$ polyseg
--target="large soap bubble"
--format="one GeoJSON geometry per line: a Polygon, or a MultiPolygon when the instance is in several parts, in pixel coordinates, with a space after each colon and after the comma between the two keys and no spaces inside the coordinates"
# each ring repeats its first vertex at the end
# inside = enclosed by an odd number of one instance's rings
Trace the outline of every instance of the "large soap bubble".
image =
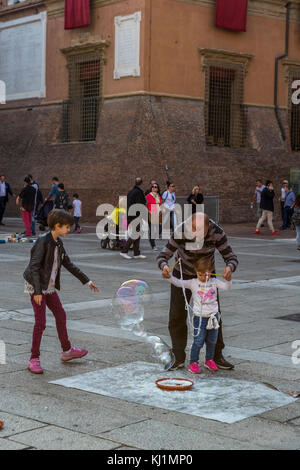
{"type": "Polygon", "coordinates": [[[143,338],[146,342],[151,344],[152,348],[152,357],[153,357],[163,364],[164,370],[168,370],[175,362],[175,357],[169,346],[158,336],[149,334],[145,330],[143,322],[144,320],[146,306],[151,304],[151,291],[149,286],[145,281],[139,280],[130,280],[123,283],[117,291],[112,304],[113,312],[115,319],[120,327],[125,330],[130,331],[137,336],[143,338]]]}

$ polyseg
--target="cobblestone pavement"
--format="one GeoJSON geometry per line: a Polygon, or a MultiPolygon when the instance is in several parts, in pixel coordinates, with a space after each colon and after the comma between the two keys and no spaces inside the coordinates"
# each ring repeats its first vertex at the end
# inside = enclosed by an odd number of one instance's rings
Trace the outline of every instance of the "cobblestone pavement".
{"type": "MultiPolygon", "coordinates": [[[[111,299],[122,282],[131,278],[139,278],[148,282],[153,292],[153,300],[145,319],[145,325],[148,331],[168,339],[168,320],[169,286],[161,277],[155,262],[156,253],[151,251],[147,241],[142,242],[143,253],[148,257],[144,260],[123,260],[116,251],[102,250],[91,226],[86,226],[80,235],[70,234],[64,242],[71,257],[100,287],[100,294],[93,294],[68,273],[63,270],[61,298],[67,312],[70,337],[74,345],[88,348],[89,354],[83,360],[65,364],[61,363],[58,339],[51,314],[47,316],[48,325],[43,338],[41,360],[45,373],[41,376],[32,376],[26,368],[30,352],[33,321],[30,302],[24,291],[22,274],[28,261],[31,243],[0,244],[1,279],[0,288],[0,339],[6,344],[6,364],[0,365],[0,420],[6,422],[0,432],[0,449],[237,449],[300,449],[300,400],[230,424],[174,411],[128,400],[55,385],[48,382],[81,374],[136,362],[155,362],[145,344],[120,330],[112,317],[110,306],[111,299]]],[[[295,235],[291,230],[274,239],[268,235],[256,237],[252,235],[253,226],[225,226],[240,263],[239,268],[234,277],[234,288],[223,294],[221,300],[226,348],[223,354],[235,364],[235,371],[218,371],[219,376],[256,383],[267,382],[285,391],[300,390],[300,365],[292,362],[292,343],[300,339],[300,252],[296,250],[295,235]],[[296,315],[290,320],[283,318],[289,315],[296,315]]],[[[21,230],[20,221],[6,219],[5,232],[21,230]]],[[[222,271],[223,261],[217,255],[217,269],[222,271]]]]}

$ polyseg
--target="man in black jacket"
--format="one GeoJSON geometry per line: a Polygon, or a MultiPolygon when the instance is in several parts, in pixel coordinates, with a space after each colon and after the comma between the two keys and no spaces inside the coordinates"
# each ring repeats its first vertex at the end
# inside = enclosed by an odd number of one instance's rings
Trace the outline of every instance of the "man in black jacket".
{"type": "MultiPolygon", "coordinates": [[[[130,208],[130,207],[136,204],[140,204],[146,207],[147,203],[144,192],[141,188],[142,182],[143,184],[142,178],[137,177],[135,181],[135,185],[127,195],[127,214],[130,208]]],[[[140,235],[138,238],[134,239],[129,236],[126,244],[122,250],[123,251],[119,254],[123,257],[127,259],[132,259],[128,254],[130,247],[133,243],[134,258],[139,259],[143,259],[147,257],[140,253],[140,235]]],[[[131,225],[140,215],[139,211],[135,216],[127,216],[129,230],[133,227],[129,225],[131,225]]],[[[140,233],[140,223],[135,228],[135,232],[140,233]]]]}
{"type": "Polygon", "coordinates": [[[256,227],[255,234],[261,234],[260,229],[264,222],[267,221],[269,227],[272,232],[272,235],[280,235],[274,228],[273,224],[274,204],[273,199],[274,201],[275,194],[273,185],[272,181],[268,180],[267,179],[265,187],[266,186],[263,190],[261,194],[261,201],[260,206],[263,212],[261,217],[258,222],[256,227]]]}
{"type": "Polygon", "coordinates": [[[4,214],[7,202],[8,202],[8,195],[14,196],[10,186],[6,181],[6,179],[5,175],[0,175],[0,226],[4,226],[5,225],[2,221],[4,214]]]}

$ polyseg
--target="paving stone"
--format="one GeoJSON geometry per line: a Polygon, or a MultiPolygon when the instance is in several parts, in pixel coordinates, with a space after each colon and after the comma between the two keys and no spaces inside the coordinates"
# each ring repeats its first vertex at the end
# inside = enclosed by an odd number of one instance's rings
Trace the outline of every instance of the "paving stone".
{"type": "Polygon", "coordinates": [[[101,435],[103,437],[107,436],[108,438],[119,441],[126,445],[132,446],[143,449],[162,450],[168,449],[169,450],[224,450],[260,450],[264,447],[234,439],[217,435],[207,432],[200,433],[198,430],[194,430],[187,427],[160,422],[153,420],[146,420],[146,421],[132,425],[127,426],[101,435]]]}
{"type": "Polygon", "coordinates": [[[40,422],[18,416],[13,414],[0,411],[0,416],[1,420],[5,423],[3,427],[0,432],[0,437],[2,438],[10,436],[26,431],[44,427],[46,425],[40,422]]]}
{"type": "Polygon", "coordinates": [[[0,449],[1,451],[5,451],[24,450],[29,448],[31,447],[26,444],[23,444],[15,442],[12,441],[8,439],[4,439],[0,438],[0,449]]]}
{"type": "Polygon", "coordinates": [[[48,426],[43,429],[25,432],[14,436],[14,442],[22,443],[28,446],[33,446],[41,450],[66,450],[64,449],[73,450],[110,450],[119,447],[119,443],[79,433],[54,426],[48,426]]]}

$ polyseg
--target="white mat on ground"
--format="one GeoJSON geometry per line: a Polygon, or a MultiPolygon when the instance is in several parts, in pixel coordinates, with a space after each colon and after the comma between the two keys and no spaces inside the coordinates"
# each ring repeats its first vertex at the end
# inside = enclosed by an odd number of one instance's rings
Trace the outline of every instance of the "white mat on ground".
{"type": "Polygon", "coordinates": [[[175,371],[170,373],[162,371],[159,364],[140,362],[135,362],[127,364],[99,370],[50,382],[54,384],[116,398],[127,401],[197,416],[227,423],[233,423],[254,415],[292,403],[294,399],[279,392],[270,389],[261,384],[247,381],[218,376],[217,374],[206,374],[195,376],[187,372],[175,371]],[[155,383],[158,378],[175,377],[187,378],[194,381],[194,385],[189,391],[165,391],[158,388],[155,383]]]}

